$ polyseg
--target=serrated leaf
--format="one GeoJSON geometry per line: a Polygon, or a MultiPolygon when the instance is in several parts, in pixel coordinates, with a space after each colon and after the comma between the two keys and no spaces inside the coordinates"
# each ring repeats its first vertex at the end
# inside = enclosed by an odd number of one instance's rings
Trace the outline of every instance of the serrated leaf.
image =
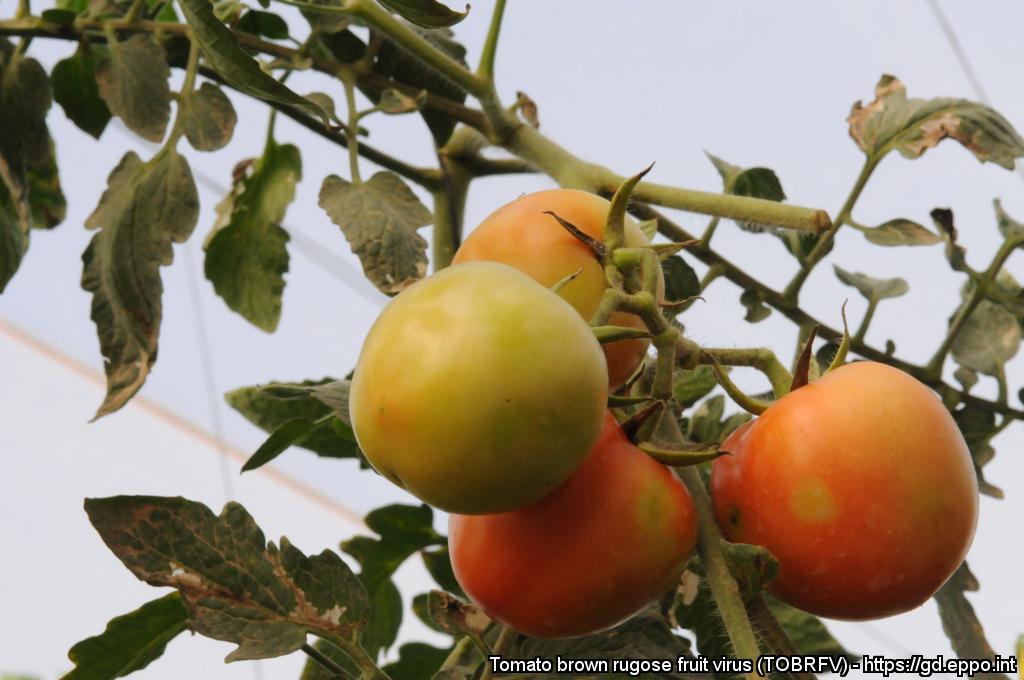
{"type": "Polygon", "coordinates": [[[180,5],[194,36],[199,42],[209,64],[229,84],[242,92],[258,98],[296,107],[322,120],[325,125],[331,125],[326,113],[314,103],[296,93],[261,69],[257,61],[247,54],[232,31],[215,18],[210,0],[180,0],[180,5]]]}
{"type": "Polygon", "coordinates": [[[72,56],[57,63],[51,72],[50,79],[55,101],[61,106],[65,114],[76,126],[97,139],[101,136],[112,115],[106,103],[100,95],[96,79],[96,47],[81,48],[72,56]]]}
{"type": "Polygon", "coordinates": [[[983,374],[995,376],[1001,373],[1006,362],[1013,358],[1018,352],[1022,337],[1021,328],[1016,317],[1002,306],[985,300],[981,300],[955,338],[951,348],[953,357],[960,364],[983,374]]]}
{"type": "Polygon", "coordinates": [[[361,184],[353,184],[335,175],[330,175],[324,180],[319,197],[319,203],[334,223],[341,228],[353,251],[360,258],[366,277],[384,293],[396,294],[425,276],[427,271],[426,242],[417,232],[418,228],[432,223],[433,216],[398,175],[385,171],[376,173],[370,180],[361,184]]]}
{"type": "Polygon", "coordinates": [[[78,642],[69,650],[68,657],[75,664],[75,668],[64,676],[61,680],[109,680],[122,677],[144,668],[162,655],[168,643],[185,630],[188,616],[179,594],[175,592],[144,604],[139,609],[111,620],[101,634],[78,642]]]}
{"type": "Polygon", "coordinates": [[[664,299],[671,302],[681,301],[700,294],[700,280],[693,268],[680,256],[675,255],[665,259],[661,263],[665,286],[664,299]]]}
{"type": "Polygon", "coordinates": [[[899,218],[884,223],[877,227],[864,229],[863,232],[867,240],[878,245],[889,246],[910,246],[933,245],[942,241],[941,237],[917,223],[906,219],[899,218]]]}
{"type": "Polygon", "coordinates": [[[86,499],[85,506],[89,519],[107,545],[135,576],[151,585],[177,587],[189,616],[189,626],[201,635],[238,644],[226,661],[268,658],[287,654],[301,648],[310,632],[333,640],[348,640],[366,624],[369,606],[366,591],[338,555],[328,550],[309,558],[282,537],[279,547],[268,541],[249,513],[238,503],[228,503],[218,517],[204,505],[181,498],[122,496],[103,499],[86,499]]]}
{"type": "Polygon", "coordinates": [[[848,651],[835,639],[821,620],[812,615],[797,609],[778,600],[766,592],[763,596],[769,608],[774,615],[799,654],[810,655],[824,655],[832,657],[842,657],[853,658],[852,654],[848,651]]]}
{"type": "Polygon", "coordinates": [[[718,384],[712,367],[707,365],[699,365],[694,370],[678,369],[673,376],[673,392],[676,400],[682,407],[689,407],[712,391],[718,384]]]}
{"type": "Polygon", "coordinates": [[[224,147],[231,139],[237,120],[237,115],[229,99],[220,88],[209,82],[204,82],[200,88],[189,93],[183,98],[181,115],[186,138],[195,149],[202,151],[213,151],[224,147]]]}
{"type": "Polygon", "coordinates": [[[450,9],[436,0],[379,0],[382,5],[401,16],[412,23],[424,28],[440,28],[452,26],[462,21],[468,15],[469,7],[463,12],[457,12],[450,9]]]}
{"type": "Polygon", "coordinates": [[[307,392],[310,388],[335,382],[331,378],[318,381],[308,381],[292,386],[306,389],[306,396],[286,399],[275,398],[259,387],[246,387],[237,389],[224,395],[226,402],[248,420],[268,433],[272,433],[289,421],[300,420],[320,423],[294,444],[324,457],[337,458],[350,458],[358,456],[358,447],[350,427],[336,418],[331,422],[321,422],[324,417],[333,414],[330,408],[307,392]]]}
{"type": "Polygon", "coordinates": [[[273,40],[287,40],[289,36],[289,30],[286,21],[278,15],[270,12],[255,10],[249,10],[242,16],[234,26],[235,30],[257,35],[264,36],[273,40]]]}
{"type": "Polygon", "coordinates": [[[996,212],[998,229],[1006,241],[1007,240],[1024,235],[1024,223],[1020,223],[1009,216],[1003,208],[1000,199],[994,200],[994,207],[996,212]]]}
{"type": "Polygon", "coordinates": [[[294,200],[296,183],[301,179],[301,159],[299,149],[291,144],[280,145],[269,139],[262,157],[238,174],[231,192],[218,207],[219,218],[212,236],[206,245],[205,273],[219,295],[230,308],[264,331],[275,331],[280,318],[285,274],[289,268],[289,256],[286,246],[290,235],[280,226],[288,206],[294,200]]]}
{"type": "Polygon", "coordinates": [[[747,289],[740,295],[740,303],[747,309],[744,319],[750,323],[756,323],[770,316],[772,309],[764,303],[764,299],[760,293],[753,289],[747,289]]]}
{"type": "MultiPolygon", "coordinates": [[[[432,528],[433,513],[427,505],[413,506],[396,504],[377,509],[368,514],[365,519],[367,527],[378,534],[379,538],[357,536],[342,543],[342,550],[355,558],[360,565],[359,578],[373,602],[395,600],[392,592],[397,593],[391,577],[406,559],[416,552],[430,546],[444,544],[445,539],[432,528]]],[[[361,642],[374,659],[381,650],[386,650],[396,639],[402,616],[402,607],[386,606],[378,610],[374,609],[368,629],[374,634],[361,642]]]]}
{"type": "Polygon", "coordinates": [[[977,579],[971,572],[965,561],[934,596],[938,606],[943,629],[958,657],[979,659],[993,658],[995,653],[985,636],[983,628],[965,593],[977,591],[980,587],[977,579]]]}
{"type": "Polygon", "coordinates": [[[834,264],[834,271],[838,279],[845,284],[856,288],[867,300],[878,300],[901,296],[908,292],[909,287],[906,281],[900,277],[889,279],[877,279],[861,273],[850,273],[834,264]]]}
{"type": "MultiPolygon", "coordinates": [[[[459,87],[433,69],[427,67],[419,60],[389,39],[382,37],[375,64],[375,70],[385,76],[419,90],[423,90],[458,103],[464,103],[467,94],[459,87]]],[[[412,30],[457,62],[465,66],[466,48],[454,40],[451,30],[441,28],[432,30],[410,25],[412,30]]],[[[455,128],[455,121],[449,116],[432,110],[423,110],[421,114],[432,134],[436,146],[441,148],[447,141],[455,128]]],[[[331,42],[335,56],[343,61],[351,61],[361,57],[360,41],[347,38],[352,34],[348,31],[336,35],[345,36],[345,40],[335,40],[331,42]]]]}
{"type": "Polygon", "coordinates": [[[441,649],[425,643],[417,642],[413,642],[400,645],[398,657],[394,662],[388,664],[381,669],[392,680],[423,680],[430,677],[438,671],[451,652],[451,649],[441,649]]]}
{"type": "Polygon", "coordinates": [[[16,175],[47,162],[50,152],[49,135],[45,119],[52,102],[49,80],[46,72],[37,60],[16,52],[12,44],[4,38],[0,38],[0,154],[16,175]]]}
{"type": "Polygon", "coordinates": [[[875,89],[875,98],[868,106],[856,101],[848,118],[850,135],[870,159],[879,160],[891,150],[898,150],[905,158],[914,159],[947,138],[956,140],[975,155],[980,162],[990,161],[1008,169],[1014,169],[1015,159],[1024,154],[1024,141],[1006,119],[990,107],[966,100],[950,98],[908,99],[905,87],[898,79],[890,75],[883,75],[875,89]]]}
{"type": "Polygon", "coordinates": [[[170,117],[171,94],[168,82],[170,72],[164,49],[150,35],[136,34],[123,41],[108,40],[109,58],[99,63],[96,69],[96,78],[99,93],[112,114],[122,119],[127,127],[148,141],[160,142],[164,136],[170,117]]]}
{"type": "Polygon", "coordinates": [[[82,287],[93,294],[91,316],[97,327],[107,378],[107,396],[97,413],[97,417],[116,411],[141,388],[156,358],[159,329],[162,317],[162,285],[160,267],[171,263],[173,256],[172,244],[184,242],[194,229],[198,215],[198,194],[187,160],[172,149],[165,149],[146,164],[133,152],[128,152],[111,174],[99,205],[86,221],[87,228],[98,230],[83,255],[82,287]]]}

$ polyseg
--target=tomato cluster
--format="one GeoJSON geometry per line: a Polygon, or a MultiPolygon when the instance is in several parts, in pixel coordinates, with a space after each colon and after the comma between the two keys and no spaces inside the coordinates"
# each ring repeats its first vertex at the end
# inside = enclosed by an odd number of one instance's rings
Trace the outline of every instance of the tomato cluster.
{"type": "MultiPolygon", "coordinates": [[[[556,190],[526,195],[494,212],[466,239],[450,267],[406,289],[389,304],[368,334],[351,384],[350,415],[361,449],[379,473],[450,515],[450,548],[454,572],[464,591],[494,619],[537,638],[577,636],[605,629],[629,617],[671,588],[695,548],[698,524],[692,499],[675,474],[631,443],[607,406],[608,394],[636,372],[649,347],[643,339],[600,345],[588,325],[607,288],[605,273],[592,248],[558,224],[552,212],[595,240],[602,240],[610,205],[604,198],[578,191],[556,190]],[[550,288],[575,273],[576,277],[555,292],[550,288]]],[[[977,518],[978,492],[971,456],[949,412],[928,388],[897,369],[870,361],[846,365],[780,399],[722,443],[723,455],[713,463],[710,483],[715,516],[727,540],[765,546],[779,562],[779,573],[767,586],[780,599],[814,614],[845,619],[875,618],[910,610],[929,598],[960,564],[970,546],[977,518]]],[[[633,248],[650,244],[638,226],[627,220],[624,242],[633,248]]],[[[641,327],[639,318],[617,311],[610,324],[641,327]]]]}
{"type": "MultiPolygon", "coordinates": [[[[361,448],[378,472],[428,503],[451,513],[450,549],[455,572],[465,592],[493,617],[520,631],[542,637],[576,636],[607,628],[627,618],[672,587],[693,550],[696,538],[695,512],[689,494],[671,471],[632,445],[606,407],[609,385],[620,385],[639,367],[647,348],[647,341],[626,341],[603,353],[588,324],[606,288],[603,269],[592,251],[545,212],[554,212],[597,240],[602,238],[610,204],[596,195],[558,189],[522,197],[488,217],[457,252],[453,265],[408,288],[394,299],[376,321],[365,342],[351,384],[350,417],[361,448]],[[578,276],[556,294],[548,287],[579,271],[578,276]]],[[[650,243],[631,221],[627,224],[626,242],[632,246],[650,243]]],[[[640,319],[618,314],[610,323],[639,326],[640,319]]]]}

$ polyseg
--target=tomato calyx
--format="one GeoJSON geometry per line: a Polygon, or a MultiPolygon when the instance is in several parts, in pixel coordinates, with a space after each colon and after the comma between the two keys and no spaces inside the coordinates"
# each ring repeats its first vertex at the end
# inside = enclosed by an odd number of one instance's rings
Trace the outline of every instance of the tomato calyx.
{"type": "Polygon", "coordinates": [[[605,264],[607,249],[603,242],[590,236],[581,230],[575,225],[559,216],[556,212],[548,210],[543,213],[552,217],[567,231],[574,237],[590,249],[599,263],[605,264]]]}

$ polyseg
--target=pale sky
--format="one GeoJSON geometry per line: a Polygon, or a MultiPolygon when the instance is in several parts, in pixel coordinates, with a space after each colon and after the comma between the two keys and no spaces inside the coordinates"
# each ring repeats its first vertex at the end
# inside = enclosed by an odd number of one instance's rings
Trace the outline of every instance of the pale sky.
{"type": "MultiPolygon", "coordinates": [[[[900,76],[912,97],[975,96],[924,0],[912,2],[640,2],[514,0],[509,3],[496,70],[500,89],[509,102],[520,88],[538,103],[543,132],[583,157],[629,174],[657,160],[652,180],[718,191],[719,179],[703,150],[738,165],[773,167],[792,202],[836,212],[859,170],[862,155],[847,135],[845,117],[855,99],[869,100],[882,72],[900,76]]],[[[87,426],[102,397],[98,384],[40,349],[40,343],[100,373],[102,366],[86,293],[80,289],[81,255],[91,234],[82,227],[122,153],[150,149],[113,122],[98,143],[71,125],[56,105],[49,115],[70,208],[67,221],[52,233],[34,232],[27,259],[0,301],[0,365],[7,389],[0,393],[5,420],[0,442],[7,464],[0,478],[0,529],[6,547],[0,596],[11,616],[0,619],[0,671],[30,672],[48,680],[67,670],[66,648],[159,593],[135,580],[104,547],[81,511],[82,497],[127,493],[182,494],[219,509],[229,494],[244,502],[270,537],[286,534],[307,553],[330,547],[359,530],[338,508],[328,509],[264,473],[237,475],[239,460],[229,457],[226,486],[216,448],[137,405],[87,426]]],[[[284,221],[295,237],[280,329],[269,336],[228,310],[201,274],[201,246],[235,162],[260,152],[267,109],[249,98],[231,94],[241,122],[229,147],[211,155],[186,150],[198,179],[203,211],[196,232],[163,273],[165,295],[159,360],[141,395],[149,402],[211,433],[221,421],[225,440],[241,452],[253,452],[264,436],[222,403],[221,392],[256,383],[343,375],[353,367],[362,339],[385,299],[360,277],[358,261],[316,202],[320,181],[329,173],[347,174],[345,153],[282,118],[276,137],[303,149],[303,181],[284,221]],[[214,373],[205,375],[196,319],[204,319],[214,373]],[[299,242],[323,245],[318,267],[299,242]]],[[[990,201],[1001,197],[1007,212],[1024,221],[1024,182],[948,141],[913,163],[893,154],[878,168],[855,213],[867,225],[903,216],[930,226],[928,211],[937,206],[953,207],[971,265],[984,268],[1000,242],[990,201]]],[[[881,249],[845,228],[834,252],[805,287],[804,306],[834,326],[845,297],[852,325],[858,323],[866,305],[831,274],[831,263],[879,277],[904,276],[911,284],[908,296],[881,304],[867,339],[877,346],[892,338],[901,357],[922,362],[938,345],[963,278],[947,269],[940,247],[881,249]]],[[[1015,423],[994,442],[999,455],[985,474],[1008,493],[1004,502],[983,497],[980,527],[969,559],[983,589],[970,597],[996,650],[1007,655],[1024,627],[1014,603],[1024,602],[1024,545],[1016,538],[1024,511],[1024,427],[1015,423]]],[[[1008,1],[946,3],[946,9],[995,107],[1024,131],[1024,91],[1013,68],[1024,6],[1008,1]]],[[[716,346],[770,345],[787,361],[795,344],[795,328],[777,314],[754,327],[743,322],[737,287],[720,280],[683,319],[694,340],[716,346]]],[[[376,506],[410,498],[371,473],[295,449],[271,466],[360,515],[376,506]]],[[[856,652],[950,654],[932,603],[914,612],[866,625],[830,624],[839,640],[856,652]]],[[[137,677],[292,677],[301,659],[221,666],[231,646],[197,637],[174,641],[165,656],[137,677]]],[[[723,222],[715,247],[771,285],[783,286],[797,265],[774,239],[744,233],[723,222]]],[[[369,119],[372,144],[424,165],[433,162],[429,136],[417,116],[369,119]]],[[[545,176],[478,180],[469,197],[467,228],[521,193],[553,186],[545,176]]],[[[476,59],[491,3],[481,0],[456,32],[476,59]]],[[[48,67],[75,49],[71,43],[36,40],[30,52],[48,67]]],[[[401,574],[407,598],[427,588],[423,574],[411,567],[401,574]]],[[[314,76],[298,75],[288,83],[300,91],[339,89],[314,76]]],[[[1024,358],[1019,354],[1007,367],[1011,387],[1024,385],[1024,358]]],[[[707,218],[677,213],[680,224],[699,232],[707,218]]],[[[760,375],[736,371],[741,386],[761,387],[760,375]]],[[[1006,267],[1024,279],[1024,254],[1017,252],[1006,267]]],[[[423,626],[408,626],[402,639],[423,639],[423,626]]],[[[984,379],[979,392],[991,397],[995,385],[984,379]]]]}

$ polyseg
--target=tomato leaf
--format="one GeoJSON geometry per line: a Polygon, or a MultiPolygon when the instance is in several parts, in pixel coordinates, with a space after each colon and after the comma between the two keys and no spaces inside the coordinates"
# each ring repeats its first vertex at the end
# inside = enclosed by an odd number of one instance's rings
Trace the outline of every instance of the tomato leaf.
{"type": "Polygon", "coordinates": [[[292,440],[289,444],[307,449],[323,457],[336,458],[351,458],[359,456],[355,438],[347,421],[347,407],[343,417],[310,393],[314,388],[335,384],[330,378],[319,381],[308,381],[297,384],[273,384],[270,388],[250,387],[239,388],[224,395],[227,403],[253,424],[269,433],[274,433],[288,423],[296,420],[315,424],[312,428],[292,440]],[[289,398],[274,397],[273,388],[291,390],[289,398]],[[323,422],[324,417],[334,415],[334,420],[323,422]]]}
{"type": "Polygon", "coordinates": [[[52,70],[50,78],[54,99],[63,109],[67,117],[78,127],[95,138],[99,138],[105,129],[112,115],[106,103],[100,95],[96,79],[96,55],[98,50],[94,47],[80,48],[75,54],[57,63],[52,70]]]}
{"type": "Polygon", "coordinates": [[[411,642],[400,646],[397,660],[384,666],[382,670],[392,680],[421,680],[425,678],[431,678],[445,662],[452,650],[448,649],[441,649],[425,643],[417,642],[411,642]]]}
{"type": "Polygon", "coordinates": [[[256,35],[264,36],[273,40],[287,40],[289,36],[289,29],[285,20],[277,14],[258,10],[248,10],[234,26],[236,30],[256,35]]]}
{"type": "Polygon", "coordinates": [[[116,411],[141,388],[156,358],[159,329],[162,316],[160,267],[171,263],[173,256],[172,244],[184,242],[195,228],[199,208],[197,191],[187,160],[172,149],[165,149],[146,164],[133,152],[128,152],[111,174],[98,206],[85,222],[89,229],[99,229],[83,255],[82,287],[93,295],[91,316],[97,327],[107,378],[107,396],[95,417],[116,411]]]}
{"type": "Polygon", "coordinates": [[[7,39],[0,39],[0,155],[16,174],[47,162],[50,152],[49,136],[45,119],[52,102],[52,98],[48,75],[37,60],[16,52],[12,44],[7,39]]]}
{"type": "Polygon", "coordinates": [[[220,88],[209,82],[204,82],[199,88],[185,95],[182,102],[183,123],[185,135],[192,146],[199,151],[213,151],[224,147],[231,139],[237,120],[237,115],[230,101],[220,88]]]}
{"type": "Polygon", "coordinates": [[[108,680],[122,677],[144,668],[163,654],[167,644],[185,630],[188,616],[179,594],[175,592],[149,602],[132,612],[112,619],[101,634],[83,640],[72,647],[67,655],[76,667],[61,680],[108,680]]]}
{"type": "Polygon", "coordinates": [[[264,331],[275,331],[280,318],[285,274],[289,268],[289,256],[286,246],[290,235],[280,226],[288,206],[294,200],[296,183],[301,179],[301,160],[298,148],[292,145],[280,145],[269,139],[261,158],[238,173],[232,190],[217,207],[218,220],[206,245],[205,275],[230,308],[264,331]]]}
{"type": "Polygon", "coordinates": [[[965,561],[934,596],[938,606],[943,629],[957,655],[961,658],[994,658],[995,653],[985,636],[983,628],[965,593],[978,591],[979,587],[977,579],[971,572],[965,561]]]}
{"type": "Polygon", "coordinates": [[[211,67],[233,87],[254,97],[298,108],[322,120],[324,124],[329,126],[330,122],[325,112],[313,102],[299,95],[261,69],[257,61],[247,54],[239,44],[236,35],[214,16],[211,0],[180,0],[180,6],[211,67]]]}
{"type": "MultiPolygon", "coordinates": [[[[382,36],[374,67],[378,73],[418,90],[422,90],[459,103],[464,103],[467,94],[459,87],[433,69],[429,68],[391,40],[382,36]]],[[[434,46],[462,65],[466,65],[466,48],[453,39],[452,31],[444,28],[428,29],[412,26],[411,28],[434,46]]],[[[432,134],[437,147],[444,146],[455,128],[455,121],[450,117],[436,111],[424,110],[420,112],[432,134]]],[[[362,54],[339,55],[336,48],[335,57],[349,56],[342,61],[351,61],[359,58],[362,54]]],[[[349,51],[358,51],[358,45],[348,41],[349,51]]]]}
{"type": "Polygon", "coordinates": [[[346,654],[336,646],[322,640],[313,641],[313,647],[321,654],[332,661],[345,670],[349,674],[340,676],[328,671],[322,666],[311,658],[306,661],[300,680],[337,680],[341,678],[354,678],[359,677],[360,671],[346,654]]]}
{"type": "MultiPolygon", "coordinates": [[[[428,505],[415,506],[395,504],[374,510],[365,517],[366,525],[380,537],[357,536],[342,543],[341,549],[356,559],[360,566],[359,578],[373,602],[387,599],[394,600],[397,592],[391,578],[394,573],[409,556],[429,546],[443,545],[446,539],[433,529],[433,513],[428,505]]],[[[399,596],[397,607],[386,607],[379,612],[374,609],[369,628],[374,634],[361,640],[364,647],[373,658],[395,642],[402,617],[401,601],[399,596]]]]}
{"type": "Polygon", "coordinates": [[[28,192],[24,186],[24,173],[14,176],[14,169],[9,166],[3,156],[0,155],[0,209],[0,294],[4,289],[16,272],[28,247],[29,233],[32,226],[32,218],[28,192]]]}
{"type": "Polygon", "coordinates": [[[744,318],[748,323],[756,323],[765,319],[771,314],[772,309],[764,303],[764,297],[757,291],[753,289],[747,289],[740,295],[740,303],[745,307],[747,311],[744,318]]]}
{"type": "MultiPolygon", "coordinates": [[[[706,154],[719,173],[723,181],[723,189],[726,194],[738,195],[780,202],[785,200],[786,196],[779,179],[775,172],[769,168],[761,167],[745,168],[731,164],[707,152],[706,154]]],[[[757,232],[766,231],[774,233],[783,233],[768,227],[747,222],[736,222],[744,230],[757,232]]]]}
{"type": "Polygon", "coordinates": [[[438,629],[455,637],[463,635],[470,635],[474,637],[481,637],[489,629],[493,622],[477,605],[459,598],[443,591],[433,590],[428,594],[427,607],[428,615],[438,629]]]}
{"type": "Polygon", "coordinates": [[[86,499],[85,506],[89,519],[107,545],[135,576],[151,585],[176,587],[189,616],[189,627],[203,635],[239,645],[227,657],[226,661],[271,658],[299,650],[310,632],[331,639],[349,639],[367,624],[369,603],[363,586],[337,554],[327,550],[309,558],[282,537],[280,547],[268,541],[249,513],[238,503],[228,503],[218,517],[204,505],[181,498],[122,496],[103,499],[86,499]]]}
{"type": "Polygon", "coordinates": [[[864,228],[862,232],[867,240],[878,245],[889,246],[912,246],[933,245],[942,241],[941,237],[917,223],[906,219],[899,218],[884,223],[878,227],[870,228],[864,228]]]}
{"type": "Polygon", "coordinates": [[[705,364],[691,370],[677,369],[673,376],[673,392],[676,400],[681,406],[688,407],[692,405],[712,391],[718,384],[712,367],[705,364]]]}
{"type": "Polygon", "coordinates": [[[466,597],[457,581],[454,574],[447,545],[444,546],[432,549],[423,549],[420,553],[426,568],[437,584],[445,591],[461,597],[466,597]]]}
{"type": "Polygon", "coordinates": [[[1022,338],[1021,327],[1016,317],[1004,307],[987,300],[981,300],[977,305],[954,340],[951,349],[954,359],[962,365],[984,374],[995,376],[1002,373],[1004,365],[1018,353],[1022,338]]]}
{"type": "Polygon", "coordinates": [[[466,10],[460,13],[452,10],[435,0],[379,0],[381,4],[390,10],[400,15],[408,21],[425,28],[436,28],[449,27],[462,21],[468,14],[469,8],[468,4],[466,10]]]}
{"type": "Polygon", "coordinates": [[[150,35],[136,34],[123,41],[108,39],[109,57],[98,64],[96,72],[99,93],[112,114],[122,119],[127,127],[148,141],[159,142],[164,136],[170,117],[171,94],[168,82],[170,71],[164,50],[150,35]]]}
{"type": "Polygon", "coordinates": [[[324,180],[319,197],[319,203],[334,223],[342,229],[352,249],[359,257],[367,278],[383,292],[394,295],[425,276],[427,271],[426,242],[416,230],[433,222],[433,216],[398,175],[386,171],[376,173],[369,181],[361,184],[353,184],[335,175],[330,175],[324,180]]]}
{"type": "Polygon", "coordinates": [[[665,284],[665,300],[672,302],[681,301],[700,294],[700,281],[695,271],[682,257],[675,255],[665,259],[661,263],[665,284]]]}
{"type": "Polygon", "coordinates": [[[61,186],[54,145],[51,137],[49,141],[50,151],[48,160],[44,163],[29,169],[27,175],[28,189],[28,200],[32,229],[51,229],[64,221],[67,211],[67,203],[61,186]]]}
{"type": "Polygon", "coordinates": [[[988,482],[985,478],[983,472],[983,467],[995,457],[995,450],[991,444],[991,440],[998,431],[995,414],[989,410],[970,404],[965,404],[953,412],[953,417],[963,436],[971,454],[978,480],[980,493],[999,499],[1004,498],[1004,492],[998,487],[988,482]]]}
{"type": "Polygon", "coordinates": [[[1000,232],[1006,240],[1024,234],[1024,223],[1020,223],[1009,216],[1003,208],[1000,199],[995,199],[994,203],[997,219],[997,225],[1000,232]]]}
{"type": "Polygon", "coordinates": [[[990,107],[963,99],[943,98],[925,99],[908,99],[904,84],[891,75],[883,75],[875,87],[875,99],[869,104],[855,103],[848,118],[850,136],[872,161],[876,162],[894,149],[908,159],[915,159],[947,138],[958,141],[982,162],[991,161],[1007,169],[1013,169],[1016,158],[1024,155],[1024,140],[1004,117],[990,107]]]}
{"type": "Polygon", "coordinates": [[[882,279],[874,278],[861,273],[851,273],[834,264],[833,268],[837,278],[846,285],[856,288],[862,296],[870,301],[902,296],[908,292],[909,286],[904,278],[882,279]]]}
{"type": "Polygon", "coordinates": [[[855,656],[845,649],[832,635],[822,621],[818,618],[784,603],[766,593],[761,593],[771,612],[782,627],[798,653],[808,655],[824,655],[832,657],[845,657],[855,661],[855,656]]]}

